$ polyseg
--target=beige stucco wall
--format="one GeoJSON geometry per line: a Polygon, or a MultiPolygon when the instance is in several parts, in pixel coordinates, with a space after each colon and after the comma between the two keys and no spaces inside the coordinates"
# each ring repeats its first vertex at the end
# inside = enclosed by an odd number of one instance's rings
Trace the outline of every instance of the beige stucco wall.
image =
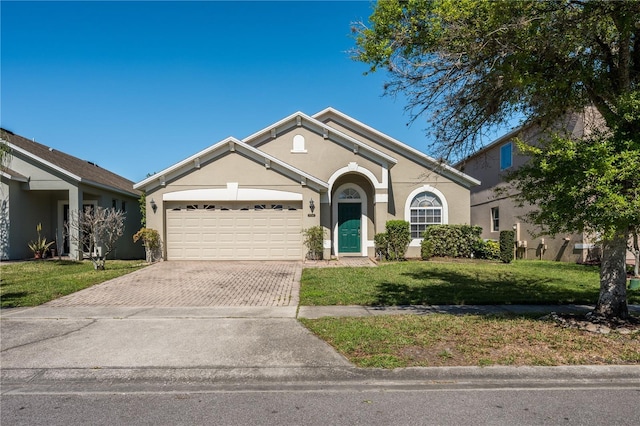
{"type": "MultiPolygon", "coordinates": [[[[303,229],[320,225],[320,194],[313,189],[291,179],[270,168],[265,167],[264,162],[259,162],[238,152],[228,152],[214,161],[201,164],[199,169],[191,169],[174,179],[165,182],[165,186],[156,186],[148,190],[146,198],[147,206],[147,227],[158,230],[164,241],[166,233],[166,208],[172,206],[177,203],[163,203],[163,195],[172,192],[197,189],[220,189],[227,188],[227,183],[238,183],[238,188],[247,189],[268,189],[302,194],[302,215],[303,229]],[[309,203],[310,198],[314,200],[316,207],[315,215],[310,216],[309,203]],[[154,213],[151,202],[156,202],[157,209],[154,213]]],[[[178,204],[190,204],[186,201],[178,204]]],[[[203,204],[200,200],[197,204],[203,204]]]]}
{"type": "MultiPolygon", "coordinates": [[[[468,224],[470,220],[469,207],[469,189],[435,171],[428,169],[396,151],[380,145],[373,140],[335,123],[330,123],[342,131],[398,160],[398,164],[387,166],[390,187],[388,216],[386,220],[405,219],[404,208],[408,196],[415,189],[424,185],[429,185],[441,191],[445,196],[449,205],[449,223],[468,224]]],[[[260,149],[298,168],[326,181],[338,170],[353,162],[370,171],[378,181],[382,181],[383,166],[367,158],[361,153],[355,154],[352,149],[342,146],[307,129],[301,127],[296,128],[260,145],[260,149]],[[293,138],[297,133],[305,136],[307,153],[292,153],[293,138]]]]}
{"type": "Polygon", "coordinates": [[[521,241],[520,246],[527,245],[519,248],[519,257],[530,259],[537,259],[573,262],[585,262],[590,254],[588,250],[577,249],[575,245],[588,244],[589,240],[584,238],[582,234],[562,234],[554,237],[547,235],[539,235],[540,229],[533,225],[524,222],[521,218],[529,209],[515,207],[513,201],[508,198],[501,198],[479,205],[473,206],[471,210],[471,224],[483,227],[482,238],[499,241],[499,231],[491,231],[491,208],[499,207],[500,217],[500,230],[507,230],[514,229],[516,233],[516,240],[521,241]]]}
{"type": "Polygon", "coordinates": [[[420,186],[429,185],[441,191],[445,196],[449,205],[449,222],[459,224],[469,224],[469,189],[445,176],[443,172],[435,167],[429,168],[415,160],[415,156],[410,153],[398,148],[393,143],[379,143],[380,139],[365,129],[356,127],[351,128],[329,118],[322,121],[342,132],[361,141],[398,160],[397,164],[390,168],[389,177],[393,198],[392,204],[396,205],[395,211],[391,205],[389,211],[391,219],[404,219],[404,204],[409,193],[420,186]]]}
{"type": "MultiPolygon", "coordinates": [[[[466,173],[480,180],[481,184],[471,190],[470,204],[471,224],[481,226],[483,230],[482,237],[486,239],[499,240],[499,231],[492,231],[491,208],[499,207],[499,216],[500,230],[516,229],[517,233],[516,237],[521,246],[518,253],[521,258],[533,259],[554,260],[572,262],[585,262],[592,253],[587,249],[578,248],[591,242],[581,234],[564,234],[553,237],[548,235],[540,235],[540,229],[535,225],[526,223],[522,217],[533,208],[529,207],[519,208],[509,196],[496,193],[496,189],[504,186],[503,173],[519,168],[528,161],[528,157],[519,154],[513,139],[505,138],[466,160],[462,169],[466,173]],[[511,141],[513,145],[512,167],[504,171],[500,170],[500,148],[511,141]]],[[[520,133],[518,137],[534,143],[541,134],[534,128],[520,133]]]]}
{"type": "Polygon", "coordinates": [[[304,127],[296,127],[280,134],[275,138],[267,141],[257,147],[268,154],[273,156],[326,182],[339,169],[348,166],[352,161],[371,171],[378,181],[382,180],[382,166],[364,155],[354,153],[353,148],[340,145],[304,127]],[[292,152],[293,140],[296,135],[302,135],[305,139],[305,146],[306,152],[292,152]]]}

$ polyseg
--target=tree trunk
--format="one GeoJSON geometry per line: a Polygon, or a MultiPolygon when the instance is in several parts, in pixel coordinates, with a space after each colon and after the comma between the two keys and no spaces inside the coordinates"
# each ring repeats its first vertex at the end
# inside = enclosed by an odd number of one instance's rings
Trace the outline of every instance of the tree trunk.
{"type": "Polygon", "coordinates": [[[633,241],[634,263],[634,276],[639,278],[640,274],[640,247],[639,242],[638,233],[636,229],[634,229],[633,234],[633,241]]]}
{"type": "Polygon", "coordinates": [[[595,309],[596,314],[609,318],[628,318],[629,315],[627,303],[626,284],[626,258],[627,236],[625,232],[617,235],[611,240],[604,242],[601,268],[600,273],[600,290],[599,299],[595,309]]]}

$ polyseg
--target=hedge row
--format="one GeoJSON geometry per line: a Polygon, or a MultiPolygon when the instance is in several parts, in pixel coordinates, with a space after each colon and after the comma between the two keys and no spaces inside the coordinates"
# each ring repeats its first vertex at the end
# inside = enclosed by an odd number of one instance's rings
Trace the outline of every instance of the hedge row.
{"type": "Polygon", "coordinates": [[[452,257],[456,258],[463,257],[467,258],[498,259],[500,256],[499,246],[497,242],[491,241],[484,241],[480,236],[482,232],[482,228],[478,226],[462,225],[434,225],[428,227],[423,236],[423,240],[421,246],[421,257],[426,260],[432,257],[452,257]]]}
{"type": "MultiPolygon", "coordinates": [[[[510,262],[502,249],[502,233],[500,243],[490,240],[486,241],[481,238],[482,228],[478,226],[462,225],[432,225],[427,228],[423,235],[423,240],[421,244],[421,258],[426,260],[432,257],[452,257],[456,258],[463,257],[495,260],[500,259],[506,262],[510,262]]],[[[386,232],[374,235],[375,250],[378,256],[387,260],[399,260],[404,259],[406,251],[411,240],[410,225],[407,221],[399,220],[394,220],[386,222],[386,232]]],[[[511,256],[513,251],[511,246],[511,256]]]]}

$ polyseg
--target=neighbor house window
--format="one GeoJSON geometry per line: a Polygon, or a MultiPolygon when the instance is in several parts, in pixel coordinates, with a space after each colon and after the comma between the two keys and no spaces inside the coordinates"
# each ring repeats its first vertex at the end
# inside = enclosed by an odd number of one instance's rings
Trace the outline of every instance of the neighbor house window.
{"type": "Polygon", "coordinates": [[[126,203],[127,202],[123,201],[121,203],[121,208],[122,212],[126,212],[126,203]]]}
{"type": "Polygon", "coordinates": [[[500,169],[503,170],[510,168],[512,165],[512,143],[510,142],[500,147],[500,169]]]}
{"type": "Polygon", "coordinates": [[[495,208],[491,208],[491,229],[494,233],[495,232],[499,231],[499,208],[497,207],[493,207],[495,208]]]}
{"type": "Polygon", "coordinates": [[[410,208],[410,220],[411,236],[413,239],[422,238],[422,235],[429,225],[438,224],[442,224],[442,204],[439,198],[435,195],[429,192],[423,192],[419,194],[412,200],[410,208]]]}

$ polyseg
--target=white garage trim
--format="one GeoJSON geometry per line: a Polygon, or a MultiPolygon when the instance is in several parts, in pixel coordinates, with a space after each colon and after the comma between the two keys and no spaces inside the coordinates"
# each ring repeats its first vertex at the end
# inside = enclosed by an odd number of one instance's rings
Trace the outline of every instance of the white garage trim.
{"type": "Polygon", "coordinates": [[[237,185],[228,185],[227,188],[209,189],[200,189],[177,191],[163,194],[163,201],[268,201],[272,200],[285,201],[302,201],[304,195],[297,193],[275,190],[247,188],[238,188],[237,185]]]}

